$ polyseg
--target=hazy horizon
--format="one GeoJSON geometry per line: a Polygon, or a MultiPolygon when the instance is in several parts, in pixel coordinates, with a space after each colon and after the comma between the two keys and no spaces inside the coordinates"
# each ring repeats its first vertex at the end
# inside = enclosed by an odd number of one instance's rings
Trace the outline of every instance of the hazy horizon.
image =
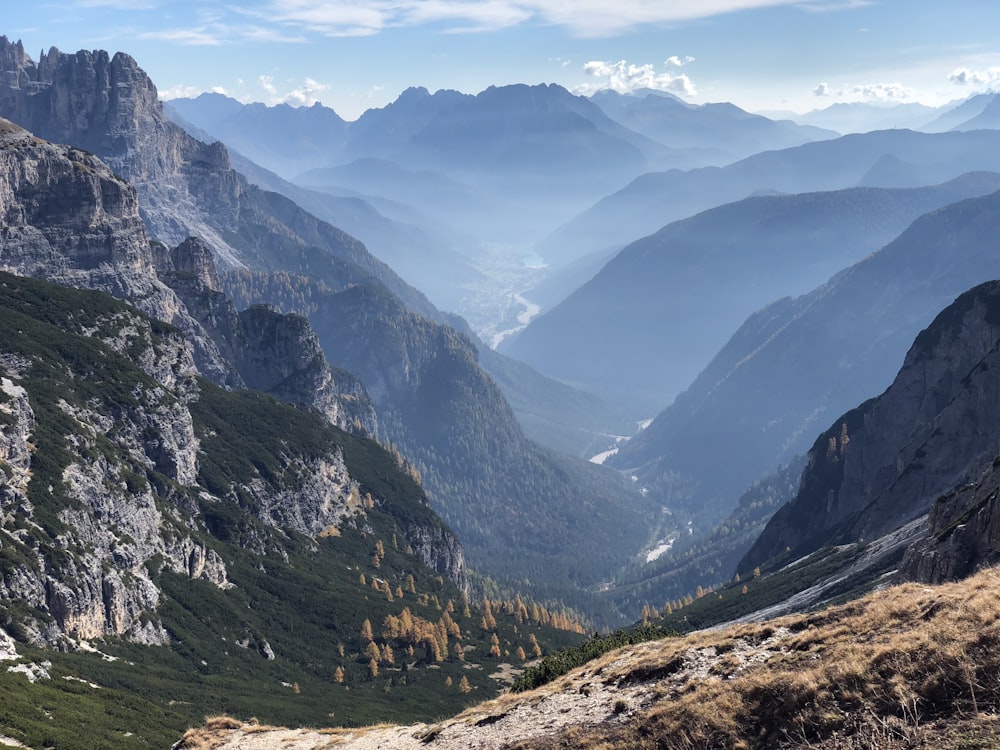
{"type": "Polygon", "coordinates": [[[422,0],[333,3],[316,0],[257,0],[243,3],[84,0],[8,7],[3,35],[22,42],[33,57],[55,45],[64,52],[98,48],[129,53],[152,76],[164,100],[215,91],[245,102],[307,106],[319,102],[351,121],[368,109],[385,106],[411,85],[475,94],[491,85],[556,83],[582,95],[609,88],[623,93],[645,87],[667,91],[695,104],[728,100],[751,111],[804,113],[840,102],[923,103],[935,107],[996,86],[1000,79],[1000,6],[982,1],[952,3],[946,8],[930,0],[906,3],[868,0],[724,0],[664,3],[639,0],[614,4],[552,0],[422,0]]]}

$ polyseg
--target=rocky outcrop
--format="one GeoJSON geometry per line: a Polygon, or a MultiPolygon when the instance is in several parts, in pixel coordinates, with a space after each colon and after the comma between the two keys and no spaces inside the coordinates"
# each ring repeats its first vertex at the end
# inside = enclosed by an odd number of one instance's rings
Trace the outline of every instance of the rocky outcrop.
{"type": "Polygon", "coordinates": [[[428,567],[453,581],[464,591],[468,593],[471,588],[462,547],[457,537],[447,528],[440,526],[422,526],[412,525],[404,529],[407,540],[416,554],[428,567]]]}
{"type": "Polygon", "coordinates": [[[243,341],[237,356],[237,368],[249,387],[268,393],[286,402],[311,406],[319,410],[330,423],[347,430],[374,436],[378,435],[378,422],[374,407],[361,380],[344,370],[336,370],[331,367],[308,320],[298,315],[283,315],[266,306],[254,306],[240,313],[238,318],[243,341]]]}
{"type": "MultiPolygon", "coordinates": [[[[170,570],[226,586],[225,565],[188,534],[164,533],[169,523],[144,472],[156,472],[183,488],[197,483],[199,442],[186,404],[197,396],[189,347],[178,332],[154,331],[154,321],[120,307],[93,318],[82,310],[67,328],[90,332],[96,356],[129,358],[136,370],[121,377],[133,383],[127,398],[111,394],[100,399],[85,387],[77,388],[70,374],[54,395],[43,395],[52,385],[50,352],[64,345],[57,337],[50,348],[23,353],[28,332],[10,332],[2,347],[0,385],[0,549],[21,562],[0,576],[0,600],[19,601],[50,618],[21,624],[28,638],[49,643],[66,635],[83,640],[110,634],[125,635],[144,643],[164,643],[168,637],[152,615],[160,598],[147,566],[154,558],[170,570]]],[[[14,286],[14,277],[6,276],[5,287],[14,286]]]]}
{"type": "Polygon", "coordinates": [[[338,526],[346,515],[353,510],[351,503],[352,493],[356,498],[359,487],[348,472],[342,453],[338,451],[332,454],[307,460],[290,459],[291,468],[303,478],[302,482],[293,487],[275,487],[273,482],[268,482],[258,477],[242,487],[257,505],[256,516],[271,526],[312,536],[317,535],[329,528],[338,526]]]}
{"type": "Polygon", "coordinates": [[[179,298],[156,277],[151,250],[140,215],[136,191],[93,155],[76,148],[48,143],[6,120],[0,119],[0,223],[3,241],[0,247],[0,268],[21,275],[45,279],[61,285],[100,290],[129,301],[148,315],[175,325],[185,332],[201,372],[215,381],[226,382],[228,369],[214,344],[188,312],[179,298]]]}
{"type": "Polygon", "coordinates": [[[154,242],[154,259],[159,277],[182,299],[190,313],[196,318],[234,369],[234,386],[246,387],[268,393],[283,401],[315,408],[332,424],[345,430],[375,437],[378,433],[378,422],[374,407],[362,382],[351,373],[331,367],[308,320],[298,315],[281,314],[266,306],[254,306],[238,314],[234,304],[219,288],[218,273],[209,247],[198,238],[189,238],[173,249],[154,242]]]}
{"type": "Polygon", "coordinates": [[[1000,564],[1000,470],[1000,459],[996,459],[986,473],[975,482],[966,484],[938,498],[931,507],[928,517],[928,531],[925,537],[908,549],[899,570],[899,578],[933,583],[958,580],[975,573],[978,569],[1000,564]]]}
{"type": "MultiPolygon", "coordinates": [[[[988,282],[962,295],[917,337],[893,383],[884,393],[839,418],[817,440],[809,454],[798,496],[776,514],[738,568],[742,572],[753,568],[786,548],[800,554],[824,544],[875,539],[927,513],[935,499],[961,484],[978,478],[1000,452],[1000,383],[995,374],[1000,365],[1000,282],[988,282]]],[[[932,524],[941,533],[942,519],[956,516],[954,501],[943,501],[932,524]]]]}

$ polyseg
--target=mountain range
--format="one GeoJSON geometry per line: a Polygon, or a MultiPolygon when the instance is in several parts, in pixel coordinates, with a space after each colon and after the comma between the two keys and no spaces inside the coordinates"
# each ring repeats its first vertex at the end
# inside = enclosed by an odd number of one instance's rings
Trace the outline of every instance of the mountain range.
{"type": "Polygon", "coordinates": [[[915,335],[963,291],[1000,274],[993,239],[1000,212],[1000,192],[951,204],[921,217],[893,241],[806,295],[781,300],[751,315],[690,386],[641,433],[608,461],[639,476],[652,493],[671,499],[671,507],[686,507],[702,520],[716,508],[720,519],[735,506],[735,500],[750,483],[780,464],[786,464],[811,446],[821,424],[888,387],[915,335]]]}
{"type": "Polygon", "coordinates": [[[555,85],[490,87],[476,96],[415,88],[350,124],[328,109],[250,106],[217,96],[175,103],[170,121],[147,74],[126,53],[46,51],[37,62],[0,36],[0,641],[0,745],[67,748],[164,746],[216,713],[174,746],[550,746],[702,746],[984,745],[995,686],[993,573],[960,587],[930,588],[999,561],[1000,276],[996,246],[1000,213],[995,96],[968,99],[925,125],[936,133],[893,130],[847,136],[649,92],[578,97],[555,85]],[[528,363],[492,351],[457,314],[442,311],[339,223],[364,231],[385,251],[450,281],[521,301],[523,330],[494,337],[528,363]],[[539,318],[520,280],[545,278],[551,300],[591,270],[595,276],[539,318]],[[485,704],[449,721],[440,718],[507,687],[540,691],[485,704]],[[536,249],[524,245],[602,196],[536,249]],[[356,729],[279,732],[259,722],[356,729]],[[243,155],[210,138],[208,124],[239,142],[243,155]],[[676,635],[738,621],[737,629],[676,635]],[[909,580],[917,586],[857,596],[909,580]],[[636,433],[636,416],[657,415],[636,433]]]}
{"type": "Polygon", "coordinates": [[[467,553],[479,571],[505,581],[530,580],[547,589],[537,596],[564,596],[603,619],[615,620],[618,616],[594,603],[585,586],[595,585],[608,569],[622,564],[647,541],[650,507],[629,481],[605,469],[554,454],[527,440],[494,381],[479,367],[477,349],[471,338],[445,325],[452,320],[370,254],[359,241],[311,215],[280,194],[260,190],[231,168],[224,145],[204,145],[164,118],[153,84],[130,56],[97,51],[68,55],[52,49],[35,65],[19,46],[0,39],[5,86],[0,86],[0,112],[38,126],[52,140],[85,142],[123,177],[135,180],[139,211],[149,235],[170,245],[196,235],[211,249],[221,277],[239,278],[226,289],[232,295],[244,288],[239,306],[265,302],[281,312],[307,316],[330,363],[362,377],[377,412],[380,440],[395,444],[423,474],[431,501],[469,542],[467,553]],[[601,559],[585,551],[588,542],[601,538],[601,559]],[[516,537],[525,553],[512,558],[507,552],[516,537]],[[622,524],[624,508],[636,511],[622,524]],[[540,569],[554,574],[541,579],[540,569]]]}
{"type": "Polygon", "coordinates": [[[803,294],[888,243],[923,213],[956,201],[1000,189],[1000,176],[994,173],[970,173],[933,188],[853,188],[839,191],[753,197],[714,208],[671,224],[623,249],[586,283],[501,345],[502,350],[547,374],[612,400],[657,413],[691,382],[747,316],[781,296],[803,294]],[[589,346],[595,339],[603,342],[600,347],[589,346]]]}
{"type": "Polygon", "coordinates": [[[470,585],[462,545],[430,507],[413,464],[364,435],[383,431],[368,392],[356,377],[330,367],[307,320],[263,307],[237,310],[218,288],[220,276],[207,245],[192,238],[173,248],[147,240],[137,191],[90,152],[48,143],[11,122],[0,119],[0,214],[3,218],[3,267],[0,282],[0,497],[0,631],[3,644],[4,735],[29,746],[164,745],[208,710],[267,715],[278,721],[317,723],[336,709],[370,722],[378,715],[423,716],[498,687],[485,671],[466,677],[465,665],[495,663],[577,639],[581,625],[566,612],[513,596],[493,613],[488,602],[469,603],[470,585]],[[183,326],[176,327],[128,305],[132,301],[183,326]],[[48,706],[42,719],[25,704],[48,706]],[[265,389],[294,405],[246,387],[265,389]],[[197,352],[213,367],[202,370],[197,352]]]}
{"type": "Polygon", "coordinates": [[[759,194],[840,190],[852,187],[917,187],[941,183],[970,171],[999,171],[1000,163],[996,156],[997,131],[983,130],[966,132],[924,133],[906,130],[883,130],[809,143],[793,148],[758,154],[721,168],[709,167],[685,171],[676,169],[642,175],[621,190],[606,197],[559,229],[539,245],[539,253],[551,263],[564,263],[596,251],[622,247],[630,241],[649,234],[674,221],[715,206],[759,194]]]}

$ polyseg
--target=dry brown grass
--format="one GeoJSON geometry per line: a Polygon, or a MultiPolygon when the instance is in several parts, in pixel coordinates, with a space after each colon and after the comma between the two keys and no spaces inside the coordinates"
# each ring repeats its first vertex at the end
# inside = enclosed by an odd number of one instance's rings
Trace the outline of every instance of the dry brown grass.
{"type": "MultiPolygon", "coordinates": [[[[434,725],[395,729],[343,730],[320,733],[295,747],[395,747],[463,750],[468,747],[537,749],[552,748],[666,750],[809,748],[832,750],[947,748],[951,750],[1000,750],[1000,572],[990,569],[963,583],[934,587],[910,584],[882,591],[841,607],[652,643],[639,644],[606,654],[551,684],[530,692],[504,696],[434,725]]],[[[216,717],[181,746],[185,750],[215,750],[228,735],[232,748],[258,734],[253,730],[233,731],[234,720],[216,717]]],[[[293,737],[277,732],[271,744],[252,747],[281,747],[293,737]]]]}
{"type": "Polygon", "coordinates": [[[190,729],[185,733],[179,743],[173,747],[177,750],[213,750],[223,745],[227,741],[232,730],[240,729],[243,725],[241,721],[225,716],[206,717],[203,727],[190,729]]]}
{"type": "Polygon", "coordinates": [[[520,743],[520,748],[575,747],[593,750],[616,747],[671,749],[740,748],[747,750],[788,747],[857,748],[935,747],[947,733],[950,747],[1000,747],[988,732],[978,739],[977,727],[997,727],[995,714],[1000,708],[1000,573],[990,569],[965,582],[937,587],[909,584],[882,591],[843,606],[819,612],[783,618],[764,626],[746,625],[661,643],[654,658],[629,666],[614,652],[588,668],[609,683],[625,684],[662,669],[662,680],[652,686],[657,697],[647,708],[621,722],[574,728],[557,736],[520,743]],[[738,639],[758,645],[771,635],[774,640],[766,660],[741,665],[738,639]],[[704,658],[706,653],[719,654],[696,678],[688,672],[672,677],[668,665],[680,659],[704,658]]]}

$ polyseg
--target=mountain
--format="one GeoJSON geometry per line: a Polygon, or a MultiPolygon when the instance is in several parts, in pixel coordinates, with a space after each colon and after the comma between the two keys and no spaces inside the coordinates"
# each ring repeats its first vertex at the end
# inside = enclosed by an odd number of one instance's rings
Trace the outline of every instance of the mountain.
{"type": "Polygon", "coordinates": [[[893,382],[885,392],[841,416],[817,438],[810,452],[797,497],[777,512],[738,567],[743,573],[790,549],[792,557],[810,553],[822,545],[879,539],[926,515],[937,497],[978,479],[1000,455],[1000,431],[996,428],[1000,395],[1000,384],[995,375],[1000,358],[1000,282],[987,282],[962,295],[917,336],[893,382]]]}
{"type": "Polygon", "coordinates": [[[786,120],[777,121],[745,111],[730,103],[689,104],[678,98],[658,92],[646,91],[622,94],[609,89],[594,94],[590,97],[608,116],[634,131],[674,148],[697,149],[707,157],[714,153],[712,164],[721,165],[764,151],[793,147],[806,142],[837,137],[839,133],[786,120]]]}
{"type": "Polygon", "coordinates": [[[979,114],[971,118],[965,122],[955,127],[956,130],[996,129],[1000,128],[1000,103],[998,103],[998,98],[995,94],[990,102],[989,101],[979,114]]]}
{"type": "Polygon", "coordinates": [[[625,245],[674,221],[718,205],[760,194],[839,190],[864,184],[869,187],[914,187],[942,183],[970,171],[1000,171],[1000,134],[990,131],[932,134],[901,130],[890,130],[846,136],[833,140],[808,143],[795,148],[755,155],[725,167],[650,173],[637,178],[625,188],[606,197],[554,233],[539,246],[539,253],[550,263],[564,263],[592,252],[625,245]],[[889,156],[907,167],[910,176],[907,182],[899,183],[896,170],[892,184],[884,185],[865,179],[874,166],[889,156]]]}
{"type": "MultiPolygon", "coordinates": [[[[309,214],[283,196],[257,189],[231,168],[225,147],[200,143],[163,117],[153,84],[128,55],[83,51],[73,56],[51,50],[35,65],[19,46],[0,39],[0,64],[5,65],[0,92],[0,112],[10,112],[67,140],[80,139],[114,164],[116,173],[136,179],[140,213],[151,236],[170,245],[169,236],[198,236],[211,248],[222,275],[244,273],[254,294],[240,296],[237,307],[266,302],[281,312],[306,316],[331,364],[361,377],[376,406],[380,440],[396,443],[419,458],[431,500],[437,508],[453,510],[457,533],[472,540],[467,552],[484,574],[547,585],[546,595],[571,597],[581,606],[591,606],[591,594],[583,588],[595,584],[608,569],[624,563],[646,540],[648,507],[632,487],[607,470],[554,455],[527,440],[492,380],[479,367],[473,342],[439,322],[450,320],[364,248],[360,242],[309,214]],[[600,561],[590,554],[592,544],[604,551],[600,561]],[[625,524],[620,523],[625,509],[636,512],[625,524]],[[560,537],[559,530],[572,527],[572,533],[560,537]],[[551,578],[536,575],[541,570],[554,573],[551,578]],[[559,565],[546,565],[555,556],[559,565]]],[[[617,614],[594,611],[601,620],[615,620],[617,614]]],[[[238,295],[232,284],[225,291],[238,295]]]]}
{"type": "Polygon", "coordinates": [[[927,132],[942,132],[954,129],[970,129],[961,126],[965,123],[979,115],[997,97],[993,92],[974,95],[950,107],[928,123],[918,129],[927,132]]]}
{"type": "MultiPolygon", "coordinates": [[[[509,214],[518,210],[511,203],[512,199],[430,169],[409,168],[383,158],[361,157],[348,163],[332,167],[308,169],[294,178],[297,185],[333,195],[353,192],[374,201],[390,201],[410,207],[437,226],[454,226],[465,232],[479,231],[493,221],[499,211],[509,214]]],[[[474,247],[477,241],[470,236],[464,243],[474,247]]]]}
{"type": "MultiPolygon", "coordinates": [[[[9,518],[7,560],[18,559],[27,569],[5,569],[4,596],[9,618],[19,603],[37,614],[8,620],[36,641],[55,643],[64,635],[82,639],[122,634],[146,643],[169,643],[169,632],[149,617],[160,595],[145,567],[155,555],[160,558],[154,567],[209,580],[226,589],[225,561],[205,545],[204,531],[263,554],[286,532],[314,535],[341,523],[349,513],[353,483],[342,452],[352,440],[317,417],[252,395],[231,394],[198,378],[188,345],[179,332],[97,292],[77,291],[3,274],[3,313],[9,333],[4,349],[6,492],[22,509],[9,518]],[[232,419],[249,420],[260,432],[240,435],[232,419]],[[26,548],[31,527],[44,533],[26,548]],[[240,411],[254,402],[260,414],[252,416],[240,411]],[[187,517],[195,518],[188,531],[177,534],[187,517]],[[279,421],[263,431],[265,414],[279,421]],[[248,452],[229,455],[235,441],[248,452]],[[101,569],[104,560],[115,560],[118,566],[101,569]],[[119,525],[108,533],[108,522],[119,525]]],[[[424,518],[407,532],[431,563],[464,584],[464,562],[456,539],[429,511],[406,510],[411,521],[424,518]],[[426,535],[434,544],[419,543],[426,535]]]]}
{"type": "Polygon", "coordinates": [[[288,179],[316,165],[317,157],[336,151],[345,138],[348,125],[335,111],[318,103],[310,107],[292,107],[285,103],[270,107],[260,103],[244,104],[220,94],[204,93],[194,99],[172,99],[168,105],[186,120],[193,123],[256,163],[288,179]]]}
{"type": "MultiPolygon", "coordinates": [[[[889,588],[850,603],[754,624],[736,625],[625,646],[599,655],[542,687],[476,705],[456,716],[429,724],[375,727],[337,732],[338,746],[350,750],[380,746],[408,750],[459,750],[474,747],[502,750],[571,747],[589,750],[600,748],[799,748],[876,747],[893,750],[916,747],[985,748],[996,740],[996,717],[980,708],[998,699],[994,675],[998,667],[995,619],[1000,608],[998,572],[989,569],[962,583],[933,587],[917,584],[889,588]]],[[[184,735],[177,750],[211,747],[226,750],[249,747],[315,750],[327,746],[329,735],[315,730],[286,730],[243,723],[219,717],[184,735]]]]}
{"type": "Polygon", "coordinates": [[[752,315],[683,394],[607,463],[637,475],[650,492],[675,513],[688,514],[696,525],[725,516],[748,485],[776,466],[809,449],[822,424],[887,388],[917,333],[962,292],[1000,274],[993,240],[1000,221],[1000,192],[968,199],[922,216],[895,240],[807,295],[781,300],[752,315]]]}
{"type": "MultiPolygon", "coordinates": [[[[473,267],[467,257],[461,255],[453,248],[464,239],[411,208],[377,198],[370,200],[353,190],[330,188],[324,192],[308,189],[292,183],[248,158],[227,144],[231,165],[252,184],[263,190],[281,194],[317,217],[361,240],[372,253],[391,267],[409,284],[420,290],[442,309],[457,309],[465,292],[464,286],[483,281],[481,273],[473,267]]],[[[218,139],[182,117],[177,108],[181,102],[201,101],[197,100],[174,100],[164,105],[164,114],[194,138],[208,143],[218,139]]],[[[238,108],[245,105],[226,99],[238,108]]],[[[310,165],[316,164],[314,155],[310,165]]]]}
{"type": "Polygon", "coordinates": [[[474,97],[464,97],[439,112],[414,134],[408,146],[407,161],[412,164],[427,163],[447,165],[451,172],[481,174],[495,170],[500,175],[544,179],[553,174],[562,183],[569,176],[587,175],[591,179],[617,179],[644,164],[668,155],[670,150],[616,123],[585,97],[575,96],[555,84],[530,86],[491,86],[474,97]],[[567,170],[569,174],[559,174],[559,170],[567,170]]]}
{"type": "Polygon", "coordinates": [[[837,103],[825,108],[815,110],[792,117],[800,124],[829,129],[845,134],[852,133],[863,133],[877,130],[907,128],[918,129],[939,112],[935,108],[917,103],[877,104],[865,102],[854,102],[850,103],[837,103]]]}
{"type": "MultiPolygon", "coordinates": [[[[296,182],[340,195],[350,191],[369,200],[388,199],[402,202],[465,233],[493,242],[526,242],[554,227],[609,191],[618,188],[639,173],[666,166],[697,166],[707,162],[688,149],[672,148],[618,124],[587,98],[573,95],[558,85],[489,87],[475,96],[444,90],[432,94],[424,88],[409,88],[386,107],[369,110],[311,150],[313,158],[296,182]],[[537,205],[544,195],[545,211],[537,205]]],[[[238,149],[250,155],[270,148],[271,135],[249,125],[237,134],[233,128],[247,121],[243,112],[218,119],[217,107],[200,100],[174,100],[170,105],[194,125],[227,142],[264,141],[238,149]]],[[[269,162],[278,173],[288,176],[293,166],[269,162]]],[[[294,138],[313,138],[302,114],[298,117],[304,132],[294,138]]],[[[276,112],[266,118],[282,120],[276,112]]]]}
{"type": "Polygon", "coordinates": [[[923,213],[961,199],[1000,190],[1000,175],[976,172],[935,187],[906,189],[855,188],[841,191],[754,197],[713,209],[672,224],[626,247],[590,280],[558,305],[534,320],[500,349],[553,377],[616,401],[656,413],[686,387],[747,316],[780,296],[806,293],[835,273],[886,244],[923,213]]]}
{"type": "Polygon", "coordinates": [[[462,547],[431,509],[420,486],[388,450],[330,426],[321,416],[249,391],[226,391],[198,377],[188,342],[180,332],[101,292],[71,289],[0,272],[0,456],[0,490],[5,510],[0,520],[0,650],[8,668],[0,676],[5,704],[0,726],[5,742],[25,747],[108,748],[167,747],[188,726],[220,710],[276,722],[316,725],[334,713],[361,724],[393,716],[408,722],[455,710],[476,695],[494,695],[502,684],[488,675],[524,660],[517,656],[579,641],[579,626],[562,612],[519,599],[469,605],[462,547]]]}
{"type": "Polygon", "coordinates": [[[95,153],[117,174],[136,186],[141,214],[150,237],[172,246],[196,235],[211,247],[222,267],[244,267],[248,264],[277,269],[328,274],[330,283],[382,282],[416,308],[431,311],[433,307],[355,239],[307,213],[282,195],[258,190],[232,168],[224,145],[198,142],[164,117],[154,84],[128,54],[97,51],[68,55],[53,48],[36,63],[19,46],[0,36],[0,71],[5,76],[0,91],[0,114],[49,142],[71,144],[95,153]]]}
{"type": "Polygon", "coordinates": [[[306,405],[317,410],[333,425],[372,437],[378,437],[378,421],[374,406],[362,382],[351,373],[331,367],[324,354],[317,336],[305,318],[295,315],[284,315],[259,304],[239,313],[229,297],[220,291],[220,280],[209,248],[197,238],[190,238],[172,250],[158,243],[152,245],[152,260],[157,277],[174,291],[238,375],[243,386],[266,393],[288,403],[306,405]]]}
{"type": "Polygon", "coordinates": [[[208,247],[193,238],[172,249],[147,242],[135,191],[93,156],[75,148],[50,144],[0,118],[0,181],[6,241],[0,253],[0,268],[70,286],[101,290],[137,305],[155,318],[178,325],[192,344],[195,361],[203,375],[229,387],[243,387],[250,381],[265,391],[282,384],[275,396],[319,408],[334,425],[351,430],[354,424],[374,435],[377,429],[374,411],[362,385],[344,372],[335,377],[305,321],[295,321],[289,330],[289,321],[274,313],[265,328],[278,326],[282,333],[262,337],[265,314],[240,316],[218,289],[217,273],[208,247]],[[248,363],[249,358],[267,358],[270,349],[283,356],[285,372],[279,378],[262,376],[261,367],[248,363]]]}
{"type": "Polygon", "coordinates": [[[326,351],[337,352],[336,362],[362,378],[378,410],[380,429],[418,468],[437,508],[458,531],[476,568],[507,581],[521,581],[534,596],[560,596],[610,623],[617,617],[591,591],[609,571],[624,565],[648,539],[652,507],[626,479],[601,467],[552,453],[526,439],[515,416],[496,384],[477,366],[477,349],[469,337],[413,314],[383,288],[364,285],[333,291],[304,280],[244,272],[223,276],[223,286],[241,306],[252,299],[263,299],[281,311],[308,314],[326,351]]]}

